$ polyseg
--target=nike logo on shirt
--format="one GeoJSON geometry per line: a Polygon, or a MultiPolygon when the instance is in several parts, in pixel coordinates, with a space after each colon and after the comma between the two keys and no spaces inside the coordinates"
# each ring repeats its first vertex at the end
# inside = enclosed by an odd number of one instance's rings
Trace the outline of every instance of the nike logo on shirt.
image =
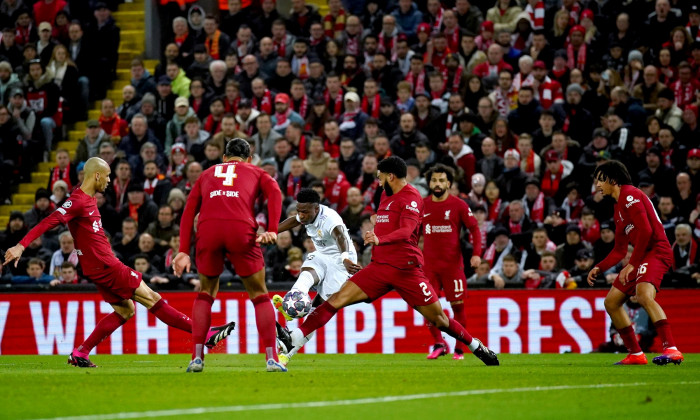
{"type": "Polygon", "coordinates": [[[432,213],[427,213],[423,215],[425,216],[423,217],[427,217],[432,213]]]}
{"type": "Polygon", "coordinates": [[[458,293],[460,294],[455,294],[455,298],[457,298],[461,296],[462,296],[463,293],[458,293]]]}
{"type": "Polygon", "coordinates": [[[91,215],[96,211],[91,211],[93,212],[89,212],[89,215],[91,215]]]}
{"type": "Polygon", "coordinates": [[[432,296],[425,298],[424,301],[425,302],[429,301],[432,297],[432,296]]]}

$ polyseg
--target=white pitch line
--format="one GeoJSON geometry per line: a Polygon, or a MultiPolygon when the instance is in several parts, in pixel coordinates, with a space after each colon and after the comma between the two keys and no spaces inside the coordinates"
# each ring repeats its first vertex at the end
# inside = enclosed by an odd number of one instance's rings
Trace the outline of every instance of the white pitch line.
{"type": "Polygon", "coordinates": [[[437,398],[506,393],[544,392],[559,390],[594,389],[602,388],[633,387],[655,385],[700,385],[700,381],[686,381],[682,382],[652,383],[645,382],[606,384],[570,385],[512,388],[466,390],[462,391],[431,393],[402,395],[330,401],[316,401],[292,403],[287,403],[209,407],[136,412],[131,412],[50,418],[37,420],[110,420],[123,419],[150,418],[219,413],[307,408],[346,406],[396,402],[437,398]]]}

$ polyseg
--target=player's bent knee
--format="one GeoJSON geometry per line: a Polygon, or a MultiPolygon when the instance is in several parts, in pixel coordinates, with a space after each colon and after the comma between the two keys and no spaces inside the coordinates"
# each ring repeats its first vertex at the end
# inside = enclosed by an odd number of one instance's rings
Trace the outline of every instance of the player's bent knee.
{"type": "Polygon", "coordinates": [[[438,313],[434,315],[429,321],[438,328],[447,328],[449,325],[449,321],[448,317],[444,314],[445,313],[441,311],[438,313]]]}

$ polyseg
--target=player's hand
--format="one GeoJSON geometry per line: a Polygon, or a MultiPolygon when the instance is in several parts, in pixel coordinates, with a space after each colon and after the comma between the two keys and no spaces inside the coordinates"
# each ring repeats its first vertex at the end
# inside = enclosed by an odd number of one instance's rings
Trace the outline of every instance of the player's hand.
{"type": "Polygon", "coordinates": [[[13,247],[7,250],[4,257],[5,259],[3,266],[7,265],[13,261],[15,261],[14,267],[17,268],[19,260],[25,248],[22,244],[18,244],[13,247]]]}
{"type": "Polygon", "coordinates": [[[471,267],[476,268],[481,264],[481,257],[477,255],[471,257],[470,262],[471,267]]]}
{"type": "Polygon", "coordinates": [[[595,283],[596,277],[600,274],[600,270],[599,267],[594,267],[589,273],[587,277],[587,282],[589,286],[593,286],[595,283]]]}
{"type": "Polygon", "coordinates": [[[273,232],[264,232],[260,234],[259,234],[256,240],[257,243],[267,244],[271,244],[276,242],[277,238],[277,233],[273,232]]]}
{"type": "Polygon", "coordinates": [[[622,285],[624,285],[629,281],[630,281],[628,277],[631,272],[634,271],[635,266],[628,264],[621,270],[619,274],[619,278],[622,285]]]}
{"type": "Polygon", "coordinates": [[[353,275],[362,269],[363,268],[359,265],[354,263],[350,260],[349,259],[345,259],[344,261],[343,259],[343,264],[350,275],[353,275]]]}
{"type": "Polygon", "coordinates": [[[379,240],[374,231],[375,230],[370,230],[372,231],[367,231],[364,236],[364,244],[366,245],[370,244],[375,245],[379,245],[379,240]]]}
{"type": "Polygon", "coordinates": [[[191,266],[191,261],[189,255],[181,252],[174,257],[172,264],[174,274],[179,277],[185,272],[189,273],[191,266]]]}
{"type": "Polygon", "coordinates": [[[373,226],[377,225],[376,224],[376,217],[377,217],[376,213],[370,216],[370,220],[373,226]]]}

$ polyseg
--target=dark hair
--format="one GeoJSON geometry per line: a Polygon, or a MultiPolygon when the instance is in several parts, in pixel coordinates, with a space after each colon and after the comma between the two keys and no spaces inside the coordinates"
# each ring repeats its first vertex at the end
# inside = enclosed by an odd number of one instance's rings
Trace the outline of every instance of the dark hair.
{"type": "Polygon", "coordinates": [[[598,166],[593,173],[593,179],[595,180],[599,179],[604,182],[608,182],[619,186],[624,185],[631,185],[632,183],[631,177],[625,165],[619,161],[615,160],[610,160],[598,166]]]}
{"type": "Polygon", "coordinates": [[[517,263],[517,261],[515,257],[511,254],[508,254],[504,256],[502,260],[505,264],[505,262],[510,262],[517,263]]]}
{"type": "Polygon", "coordinates": [[[429,183],[433,174],[438,173],[444,173],[451,185],[454,183],[454,179],[455,175],[453,169],[443,164],[436,164],[426,173],[425,178],[429,183]]]}
{"type": "Polygon", "coordinates": [[[72,262],[68,261],[64,261],[61,265],[61,269],[67,268],[71,268],[75,270],[76,268],[74,264],[72,262]]]}
{"type": "Polygon", "coordinates": [[[227,143],[225,149],[224,155],[228,157],[238,157],[246,159],[250,156],[250,147],[249,143],[245,140],[240,138],[234,138],[227,143]]]}
{"type": "Polygon", "coordinates": [[[378,163],[378,170],[386,174],[392,174],[399,178],[405,178],[407,173],[407,168],[406,164],[404,160],[397,156],[389,156],[378,163]]]}
{"type": "Polygon", "coordinates": [[[325,186],[323,182],[323,181],[317,179],[317,180],[312,181],[309,185],[309,188],[313,189],[314,188],[321,188],[324,192],[325,190],[325,186]]]}
{"type": "Polygon", "coordinates": [[[133,264],[134,263],[139,259],[145,259],[149,264],[150,266],[150,259],[148,255],[144,253],[138,253],[132,257],[133,264]]]}
{"type": "Polygon", "coordinates": [[[298,203],[307,203],[320,204],[320,196],[316,191],[311,188],[302,188],[297,195],[296,199],[298,203]]]}

